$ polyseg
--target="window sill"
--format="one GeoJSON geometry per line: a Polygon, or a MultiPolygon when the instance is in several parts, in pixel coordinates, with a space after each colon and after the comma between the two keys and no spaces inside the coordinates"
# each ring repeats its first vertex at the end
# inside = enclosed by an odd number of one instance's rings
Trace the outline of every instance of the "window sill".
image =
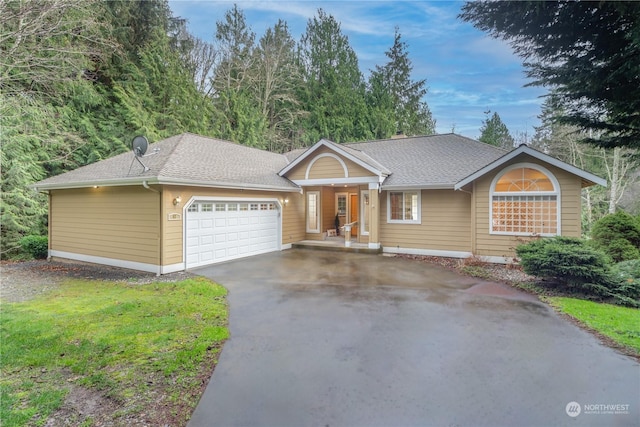
{"type": "Polygon", "coordinates": [[[389,220],[388,218],[387,223],[390,224],[409,224],[420,225],[421,223],[421,221],[417,220],[389,220]]]}
{"type": "Polygon", "coordinates": [[[489,234],[492,235],[508,236],[529,237],[552,237],[560,235],[559,233],[539,233],[521,232],[515,233],[517,232],[504,232],[490,231],[489,234]]]}

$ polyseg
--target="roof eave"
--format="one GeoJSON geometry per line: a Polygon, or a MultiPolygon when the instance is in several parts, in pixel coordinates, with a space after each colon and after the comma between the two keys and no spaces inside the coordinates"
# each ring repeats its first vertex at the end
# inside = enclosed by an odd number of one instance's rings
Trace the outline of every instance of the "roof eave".
{"type": "Polygon", "coordinates": [[[137,177],[134,179],[121,179],[94,181],[87,181],[70,183],[42,184],[41,185],[35,184],[30,186],[39,192],[43,191],[99,187],[124,186],[141,185],[145,182],[154,185],[174,185],[204,187],[232,189],[246,189],[267,191],[288,192],[301,192],[300,188],[294,184],[291,186],[278,186],[258,184],[203,181],[199,181],[173,178],[167,177],[157,177],[141,178],[137,177]]]}
{"type": "Polygon", "coordinates": [[[426,189],[424,190],[449,190],[454,189],[454,183],[434,183],[432,184],[410,184],[382,185],[381,189],[386,191],[401,190],[426,189]]]}
{"type": "Polygon", "coordinates": [[[146,177],[122,178],[93,181],[82,181],[63,183],[51,183],[39,184],[37,183],[29,186],[37,191],[43,191],[65,189],[71,189],[95,187],[120,186],[137,185],[142,185],[143,181],[149,184],[157,184],[157,178],[153,176],[151,177],[146,177]]]}
{"type": "Polygon", "coordinates": [[[303,190],[293,183],[292,186],[286,186],[270,185],[247,183],[237,182],[239,183],[218,181],[201,181],[182,179],[167,177],[158,177],[157,183],[163,185],[173,185],[190,186],[214,188],[235,189],[246,189],[267,191],[288,192],[300,192],[303,190]]]}
{"type": "Polygon", "coordinates": [[[455,184],[454,189],[459,190],[479,178],[516,157],[521,154],[526,154],[557,167],[582,178],[584,183],[588,183],[601,185],[607,188],[607,181],[604,179],[541,152],[533,149],[525,145],[522,145],[513,150],[470,175],[464,178],[455,184]]]}

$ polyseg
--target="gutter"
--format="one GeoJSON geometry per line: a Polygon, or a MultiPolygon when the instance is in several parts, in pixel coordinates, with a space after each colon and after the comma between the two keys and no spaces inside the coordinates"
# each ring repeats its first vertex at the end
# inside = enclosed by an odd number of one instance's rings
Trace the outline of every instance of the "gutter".
{"type": "Polygon", "coordinates": [[[153,192],[160,193],[160,191],[153,188],[149,186],[147,180],[141,181],[144,188],[153,192]]]}

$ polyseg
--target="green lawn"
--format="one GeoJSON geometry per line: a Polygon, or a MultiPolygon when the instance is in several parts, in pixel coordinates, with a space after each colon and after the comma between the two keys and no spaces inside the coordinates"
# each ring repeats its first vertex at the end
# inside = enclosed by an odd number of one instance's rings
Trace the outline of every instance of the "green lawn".
{"type": "MultiPolygon", "coordinates": [[[[173,283],[155,283],[142,285],[85,280],[68,281],[54,291],[35,300],[19,303],[1,303],[0,330],[2,341],[0,364],[0,426],[42,425],[60,408],[67,394],[82,389],[103,397],[119,410],[111,415],[118,425],[126,425],[126,419],[142,413],[153,424],[154,411],[164,412],[160,421],[184,424],[198,400],[203,378],[210,374],[222,345],[228,336],[226,289],[204,278],[193,278],[173,283]]],[[[92,425],[98,421],[77,414],[78,419],[66,420],[74,425],[92,425]]]]}
{"type": "Polygon", "coordinates": [[[640,355],[640,310],[632,308],[600,303],[565,297],[548,297],[544,299],[560,311],[576,319],[588,327],[612,339],[617,343],[635,351],[636,354],[640,355]]]}

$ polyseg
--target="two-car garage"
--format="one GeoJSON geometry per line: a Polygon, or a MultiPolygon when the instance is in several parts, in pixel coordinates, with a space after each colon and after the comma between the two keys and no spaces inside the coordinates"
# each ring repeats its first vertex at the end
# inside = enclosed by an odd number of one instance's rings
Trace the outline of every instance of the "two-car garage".
{"type": "Polygon", "coordinates": [[[272,200],[201,200],[195,199],[185,208],[185,254],[186,268],[192,268],[214,263],[280,250],[281,246],[281,218],[279,205],[272,200]]]}

